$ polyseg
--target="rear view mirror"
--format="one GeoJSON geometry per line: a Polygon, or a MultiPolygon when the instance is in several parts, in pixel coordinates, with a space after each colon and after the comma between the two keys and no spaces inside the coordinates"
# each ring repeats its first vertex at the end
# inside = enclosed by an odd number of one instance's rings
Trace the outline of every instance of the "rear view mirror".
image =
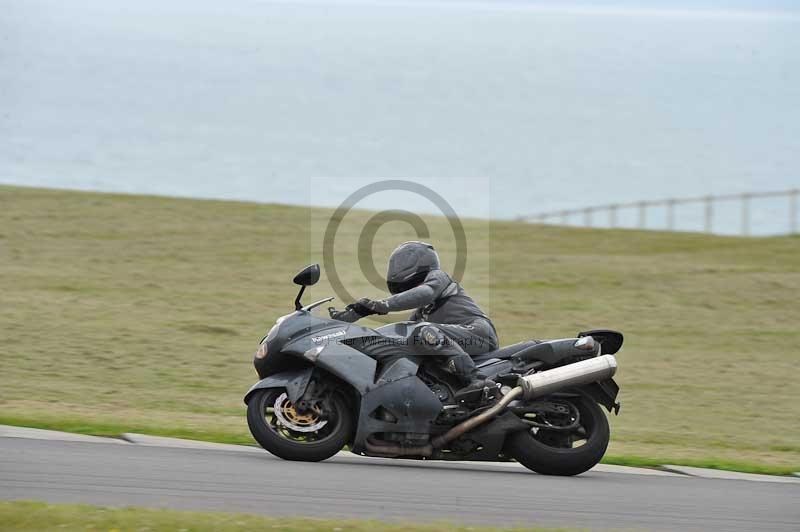
{"type": "Polygon", "coordinates": [[[295,275],[293,282],[298,285],[303,286],[310,286],[316,284],[320,277],[320,269],[319,264],[314,264],[308,266],[295,275]]]}

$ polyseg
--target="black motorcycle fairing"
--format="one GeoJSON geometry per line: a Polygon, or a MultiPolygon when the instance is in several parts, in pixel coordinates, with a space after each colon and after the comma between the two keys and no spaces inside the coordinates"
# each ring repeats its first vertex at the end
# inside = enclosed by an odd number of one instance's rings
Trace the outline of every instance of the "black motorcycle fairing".
{"type": "Polygon", "coordinates": [[[311,362],[302,357],[303,353],[313,345],[313,341],[308,337],[326,334],[318,331],[335,330],[337,324],[342,326],[341,322],[333,322],[321,319],[306,311],[296,311],[280,318],[270,330],[264,340],[267,353],[266,357],[254,359],[254,366],[260,378],[292,370],[300,369],[310,366],[311,362]],[[291,349],[292,339],[299,339],[295,349],[291,349]],[[312,331],[315,335],[309,335],[312,331]]]}
{"type": "Polygon", "coordinates": [[[530,426],[525,423],[516,415],[507,410],[488,423],[479,427],[465,435],[452,446],[451,452],[441,453],[434,457],[438,459],[449,460],[488,461],[498,461],[498,455],[502,454],[506,439],[512,433],[525,430],[530,430],[530,426]]]}
{"type": "Polygon", "coordinates": [[[375,329],[375,332],[382,336],[389,338],[408,339],[411,337],[415,329],[428,324],[428,322],[405,321],[388,324],[375,329]]]}
{"type": "Polygon", "coordinates": [[[585,393],[593,400],[606,408],[609,412],[614,411],[615,415],[618,415],[620,408],[620,403],[616,399],[620,388],[614,379],[606,380],[582,386],[579,389],[585,393]]]}
{"type": "Polygon", "coordinates": [[[261,389],[276,388],[285,388],[289,400],[294,403],[298,402],[305,392],[313,372],[314,367],[308,366],[308,367],[291,370],[265,377],[251,387],[244,397],[244,403],[247,404],[254,392],[261,389]]]}
{"type": "Polygon", "coordinates": [[[425,383],[417,375],[419,365],[413,356],[395,356],[379,364],[376,358],[348,345],[348,340],[368,340],[375,336],[375,331],[355,327],[342,341],[324,347],[316,360],[316,366],[338,377],[352,386],[361,397],[357,430],[351,449],[357,453],[366,451],[366,439],[378,439],[384,433],[404,433],[431,434],[434,421],[442,410],[442,403],[425,383]],[[389,413],[390,421],[376,414],[380,411],[389,413]]]}
{"type": "Polygon", "coordinates": [[[303,359],[293,355],[281,352],[274,352],[269,354],[264,358],[254,358],[254,367],[260,379],[264,379],[270,376],[280,374],[289,371],[299,370],[311,367],[311,364],[303,359]]]}
{"type": "Polygon", "coordinates": [[[502,374],[511,373],[513,370],[513,365],[509,360],[490,359],[477,364],[477,366],[481,371],[483,373],[489,377],[493,377],[502,374]]]}
{"type": "Polygon", "coordinates": [[[401,357],[395,359],[388,363],[384,364],[383,368],[379,372],[376,384],[377,386],[416,375],[419,367],[418,363],[410,358],[406,357],[401,357]]]}
{"type": "MultiPolygon", "coordinates": [[[[366,440],[382,433],[401,433],[432,434],[434,427],[433,423],[442,409],[442,404],[428,386],[415,375],[388,382],[376,387],[365,394],[362,398],[357,431],[352,448],[353,453],[366,452],[366,440]],[[383,419],[380,414],[383,410],[389,413],[388,419],[383,419]]],[[[442,432],[448,427],[441,427],[442,432]]]]}
{"type": "Polygon", "coordinates": [[[596,329],[578,333],[578,337],[591,336],[602,345],[602,354],[616,354],[623,345],[624,337],[622,333],[618,331],[605,329],[596,329]]]}
{"type": "Polygon", "coordinates": [[[361,396],[374,386],[377,362],[372,358],[352,348],[340,343],[336,343],[323,346],[316,359],[316,366],[336,376],[351,385],[361,396]]]}
{"type": "MultiPolygon", "coordinates": [[[[384,336],[372,329],[312,315],[308,312],[298,311],[282,321],[269,342],[267,360],[276,357],[294,361],[301,366],[264,379],[255,385],[246,397],[256,390],[266,387],[293,386],[296,378],[330,374],[352,387],[360,398],[358,429],[352,449],[356,452],[364,451],[366,439],[380,433],[414,433],[429,434],[433,423],[442,408],[442,404],[426,384],[416,376],[418,365],[413,358],[399,356],[385,362],[379,373],[377,359],[349,345],[353,343],[366,345],[384,336]],[[380,407],[395,418],[390,422],[373,415],[380,407]]],[[[398,334],[390,344],[409,345],[398,334]]],[[[297,385],[292,393],[299,401],[302,396],[297,385]]],[[[406,334],[412,334],[414,328],[406,328],[406,334]]]]}

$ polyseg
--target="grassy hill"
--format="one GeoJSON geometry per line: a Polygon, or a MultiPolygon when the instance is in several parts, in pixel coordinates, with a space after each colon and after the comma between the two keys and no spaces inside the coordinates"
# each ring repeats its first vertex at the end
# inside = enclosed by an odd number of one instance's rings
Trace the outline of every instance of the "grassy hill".
{"type": "MultiPolygon", "coordinates": [[[[134,431],[250,443],[241,397],[255,378],[250,359],[258,341],[277,316],[287,313],[295,293],[290,277],[304,264],[321,261],[319,233],[332,210],[272,205],[115,195],[0,187],[0,421],[100,434],[134,431]]],[[[627,342],[619,356],[622,414],[612,420],[611,461],[675,461],[774,471],[800,470],[800,385],[797,368],[800,358],[800,239],[794,237],[754,239],[689,234],[561,228],[506,222],[464,221],[473,251],[464,284],[492,314],[504,345],[527,338],[565,337],[592,326],[623,329],[627,342]]],[[[379,296],[358,271],[356,256],[337,255],[337,267],[346,286],[356,295],[379,296]]],[[[390,223],[380,230],[374,251],[379,272],[394,244],[414,236],[404,224],[390,223]]],[[[354,242],[371,212],[352,212],[343,223],[336,242],[354,242]]],[[[323,280],[307,294],[307,302],[332,293],[323,271],[323,280]]],[[[436,241],[446,264],[452,263],[454,243],[446,239],[436,241]]],[[[426,218],[434,234],[447,226],[443,218],[426,218]]]]}

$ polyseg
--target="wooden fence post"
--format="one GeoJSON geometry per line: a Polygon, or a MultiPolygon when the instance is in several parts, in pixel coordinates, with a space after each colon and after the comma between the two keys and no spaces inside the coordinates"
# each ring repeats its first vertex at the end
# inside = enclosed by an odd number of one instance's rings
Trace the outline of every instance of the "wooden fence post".
{"type": "Polygon", "coordinates": [[[640,229],[644,229],[646,226],[646,217],[647,201],[641,201],[638,205],[638,225],[640,229]]]}
{"type": "Polygon", "coordinates": [[[667,226],[670,231],[674,230],[674,208],[676,201],[675,199],[668,199],[666,204],[667,206],[667,226]]]}
{"type": "Polygon", "coordinates": [[[750,194],[745,193],[741,195],[742,203],[742,234],[745,236],[749,236],[750,232],[750,194]]]}

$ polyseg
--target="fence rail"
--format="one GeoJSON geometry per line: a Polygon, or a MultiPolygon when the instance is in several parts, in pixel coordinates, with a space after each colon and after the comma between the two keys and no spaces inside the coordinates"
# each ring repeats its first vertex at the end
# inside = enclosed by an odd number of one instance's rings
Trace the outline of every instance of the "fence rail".
{"type": "Polygon", "coordinates": [[[582,226],[593,227],[596,215],[606,214],[609,227],[618,227],[618,211],[629,209],[637,210],[637,228],[647,229],[648,212],[652,209],[664,208],[666,212],[666,227],[658,228],[674,231],[676,226],[675,211],[677,206],[700,203],[703,207],[704,232],[713,233],[714,213],[716,205],[721,202],[740,202],[741,234],[747,236],[751,234],[751,202],[755,199],[787,197],[788,201],[788,213],[787,234],[797,234],[800,227],[798,220],[798,204],[800,196],[800,189],[788,190],[714,195],[608,204],[604,205],[554,211],[519,217],[521,221],[536,223],[569,225],[574,216],[582,217],[582,226]]]}

